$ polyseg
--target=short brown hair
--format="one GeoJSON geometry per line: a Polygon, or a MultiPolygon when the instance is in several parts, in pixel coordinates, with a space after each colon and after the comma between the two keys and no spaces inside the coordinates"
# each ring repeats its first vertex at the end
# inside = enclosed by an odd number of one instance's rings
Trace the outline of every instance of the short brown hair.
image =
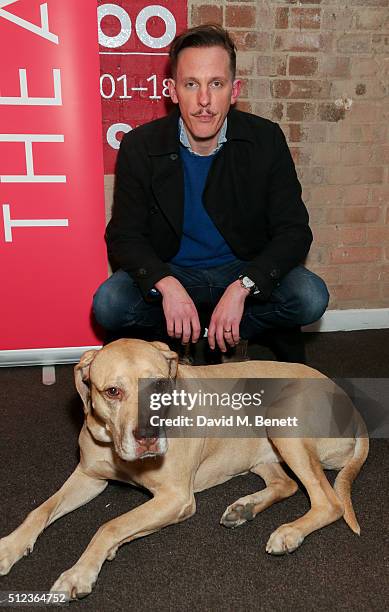
{"type": "Polygon", "coordinates": [[[199,48],[204,47],[220,46],[226,50],[229,56],[231,73],[233,79],[235,77],[236,67],[236,48],[234,43],[228,32],[220,26],[216,24],[205,24],[188,29],[174,39],[171,45],[169,55],[170,59],[172,76],[176,75],[178,56],[181,51],[186,48],[193,47],[199,48]]]}

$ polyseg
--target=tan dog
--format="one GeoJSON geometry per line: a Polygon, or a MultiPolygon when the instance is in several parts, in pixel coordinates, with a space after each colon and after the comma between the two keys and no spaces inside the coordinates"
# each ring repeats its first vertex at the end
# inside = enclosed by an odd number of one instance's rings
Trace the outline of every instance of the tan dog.
{"type": "MultiPolygon", "coordinates": [[[[295,550],[308,534],[344,516],[352,530],[359,534],[359,528],[350,499],[351,484],[368,455],[368,441],[365,425],[355,410],[355,434],[347,438],[285,438],[273,436],[258,438],[177,438],[169,440],[169,449],[166,438],[141,438],[137,429],[137,378],[253,378],[328,379],[318,372],[304,365],[273,362],[250,362],[208,366],[177,366],[177,356],[164,343],[135,340],[119,340],[98,351],[87,351],[75,367],[75,382],[84,404],[85,420],[79,439],[81,459],[76,469],[59,491],[31,513],[15,531],[0,541],[0,574],[7,574],[15,562],[31,551],[39,534],[52,522],[94,498],[106,488],[108,478],[142,485],[153,494],[153,498],[137,508],[101,526],[76,564],[58,578],[51,590],[66,592],[71,599],[90,594],[105,559],[113,559],[120,545],[188,518],[194,514],[196,506],[194,493],[224,482],[236,475],[250,471],[264,478],[266,488],[238,500],[227,508],[220,522],[229,527],[240,525],[277,501],[296,493],[297,484],[287,476],[279,462],[285,461],[304,485],[309,495],[312,509],[295,521],[281,526],[270,536],[266,549],[268,553],[279,554],[295,550]],[[341,469],[333,490],[325,476],[322,468],[341,469]]],[[[294,414],[302,416],[308,412],[315,418],[315,403],[298,402],[293,408],[294,414]]]]}

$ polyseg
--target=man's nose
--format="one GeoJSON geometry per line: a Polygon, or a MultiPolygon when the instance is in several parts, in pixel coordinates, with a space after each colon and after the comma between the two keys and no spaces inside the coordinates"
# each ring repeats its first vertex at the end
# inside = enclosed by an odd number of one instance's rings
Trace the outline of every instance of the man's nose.
{"type": "Polygon", "coordinates": [[[203,86],[205,87],[200,87],[199,92],[198,100],[200,105],[203,106],[208,106],[210,103],[210,94],[209,90],[207,86],[203,86]]]}

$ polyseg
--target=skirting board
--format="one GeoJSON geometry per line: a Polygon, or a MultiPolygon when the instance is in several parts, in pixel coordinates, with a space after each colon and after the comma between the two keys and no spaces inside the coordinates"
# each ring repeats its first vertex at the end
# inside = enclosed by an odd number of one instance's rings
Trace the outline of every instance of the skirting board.
{"type": "MultiPolygon", "coordinates": [[[[326,312],[322,318],[317,322],[304,328],[304,331],[311,332],[318,332],[347,331],[357,330],[389,328],[389,309],[351,309],[349,310],[330,310],[326,312]]],[[[0,351],[0,367],[13,366],[31,366],[65,364],[77,363],[84,351],[91,349],[98,349],[102,347],[98,346],[87,346],[85,347],[77,347],[34,349],[10,350],[0,351]]]]}
{"type": "Polygon", "coordinates": [[[337,310],[328,310],[319,321],[304,327],[304,331],[311,332],[318,332],[349,331],[371,329],[378,329],[389,328],[389,308],[384,308],[380,309],[359,309],[337,310]]]}

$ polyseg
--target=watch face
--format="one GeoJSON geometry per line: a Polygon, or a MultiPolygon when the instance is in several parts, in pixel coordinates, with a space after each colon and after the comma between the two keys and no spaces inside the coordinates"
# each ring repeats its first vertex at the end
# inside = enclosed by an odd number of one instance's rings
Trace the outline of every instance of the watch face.
{"type": "Polygon", "coordinates": [[[254,281],[251,280],[248,276],[244,276],[242,279],[242,282],[245,287],[249,289],[250,288],[251,288],[255,285],[254,281]]]}

